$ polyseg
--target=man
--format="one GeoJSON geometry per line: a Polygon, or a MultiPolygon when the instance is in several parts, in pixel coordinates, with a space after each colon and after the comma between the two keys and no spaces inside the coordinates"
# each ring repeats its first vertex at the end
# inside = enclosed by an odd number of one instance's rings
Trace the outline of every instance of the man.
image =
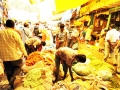
{"type": "Polygon", "coordinates": [[[119,40],[120,34],[115,28],[115,25],[111,24],[113,25],[110,25],[110,29],[107,33],[105,39],[105,50],[104,61],[107,61],[107,59],[109,56],[110,53],[111,55],[111,59],[114,65],[116,66],[117,64],[115,56],[114,47],[116,43],[117,40],[119,40]]]}
{"type": "Polygon", "coordinates": [[[65,25],[64,24],[60,24],[60,30],[59,30],[57,35],[56,33],[56,49],[58,49],[58,48],[67,46],[68,37],[67,30],[64,29],[65,25]]]}
{"type": "Polygon", "coordinates": [[[90,42],[92,38],[91,35],[93,31],[93,25],[89,25],[91,26],[87,28],[86,31],[85,39],[88,44],[89,40],[90,42]]]}
{"type": "Polygon", "coordinates": [[[25,47],[28,53],[29,54],[35,51],[41,51],[43,45],[44,47],[46,45],[45,41],[41,41],[39,37],[31,37],[33,38],[28,38],[30,39],[26,40],[25,45],[25,47]]]}
{"type": "Polygon", "coordinates": [[[23,56],[27,57],[27,53],[25,49],[24,45],[19,34],[14,30],[15,25],[14,21],[13,21],[9,19],[6,22],[6,29],[1,31],[0,32],[0,58],[3,62],[5,69],[5,71],[7,75],[8,80],[12,88],[12,86],[16,75],[17,75],[21,72],[21,68],[23,64],[22,56],[23,58],[23,56]]]}
{"type": "Polygon", "coordinates": [[[29,24],[25,22],[24,25],[23,29],[21,30],[22,40],[25,44],[25,41],[31,37],[32,37],[32,33],[29,28],[29,24]]]}
{"type": "MultiPolygon", "coordinates": [[[[38,35],[42,33],[40,32],[39,31],[39,26],[40,28],[39,23],[36,23],[34,27],[33,34],[34,36],[38,36],[38,35]]],[[[41,37],[42,39],[42,34],[41,37]]]]}
{"type": "Polygon", "coordinates": [[[79,42],[80,44],[79,40],[80,41],[79,37],[80,33],[79,34],[80,30],[80,27],[78,26],[75,27],[77,28],[73,30],[71,34],[71,41],[69,45],[69,47],[75,50],[77,50],[79,47],[79,42]]]}
{"type": "Polygon", "coordinates": [[[103,24],[102,29],[99,36],[99,52],[103,52],[104,51],[105,43],[105,38],[107,31],[108,30],[104,27],[107,27],[104,25],[103,24]]]}
{"type": "Polygon", "coordinates": [[[66,77],[66,75],[69,67],[69,72],[71,77],[71,81],[73,81],[74,80],[71,69],[73,61],[74,62],[75,61],[84,63],[86,60],[86,56],[81,54],[79,54],[74,50],[68,47],[62,47],[58,49],[57,50],[55,54],[55,61],[56,69],[54,73],[55,75],[55,80],[52,82],[54,83],[58,81],[59,72],[60,62],[61,62],[63,67],[64,75],[63,79],[67,78],[66,77]]]}

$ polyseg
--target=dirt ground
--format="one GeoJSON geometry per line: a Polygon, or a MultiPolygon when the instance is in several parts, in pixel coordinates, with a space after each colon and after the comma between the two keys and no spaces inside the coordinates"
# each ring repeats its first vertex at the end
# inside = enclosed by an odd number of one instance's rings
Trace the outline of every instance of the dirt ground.
{"type": "MultiPolygon", "coordinates": [[[[89,51],[90,52],[96,57],[101,60],[105,59],[104,58],[104,53],[100,52],[99,51],[99,46],[94,46],[89,44],[81,43],[80,45],[80,49],[83,50],[89,51]]],[[[108,58],[107,62],[111,64],[112,64],[111,60],[112,59],[108,58]]]]}

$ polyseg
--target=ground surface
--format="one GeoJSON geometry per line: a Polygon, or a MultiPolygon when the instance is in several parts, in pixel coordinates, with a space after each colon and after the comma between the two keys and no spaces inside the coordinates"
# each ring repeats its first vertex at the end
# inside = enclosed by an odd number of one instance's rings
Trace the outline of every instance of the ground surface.
{"type": "MultiPolygon", "coordinates": [[[[99,52],[99,46],[94,46],[89,44],[81,43],[80,45],[80,49],[83,50],[89,51],[90,52],[96,57],[101,60],[105,59],[104,58],[104,53],[99,52]]],[[[107,62],[111,64],[112,64],[111,60],[112,59],[108,58],[107,62]]]]}

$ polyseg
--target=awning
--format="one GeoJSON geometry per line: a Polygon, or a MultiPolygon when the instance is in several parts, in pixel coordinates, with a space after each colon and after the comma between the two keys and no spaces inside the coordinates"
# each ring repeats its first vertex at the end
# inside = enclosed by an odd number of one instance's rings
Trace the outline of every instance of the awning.
{"type": "MultiPolygon", "coordinates": [[[[85,5],[87,6],[81,7],[80,14],[80,16],[87,14],[89,14],[91,12],[97,13],[98,12],[105,9],[109,9],[115,7],[120,6],[120,0],[92,0],[88,3],[90,4],[85,5]]],[[[117,9],[112,10],[114,11],[117,9]]],[[[112,11],[111,10],[111,12],[112,12],[112,11]]]]}
{"type": "Polygon", "coordinates": [[[95,16],[98,16],[102,14],[105,15],[109,15],[109,10],[106,11],[97,13],[96,12],[95,16]]]}
{"type": "Polygon", "coordinates": [[[67,10],[74,8],[75,8],[84,4],[88,2],[90,0],[55,0],[56,8],[56,12],[59,12],[67,10]]]}
{"type": "Polygon", "coordinates": [[[85,15],[79,19],[81,22],[90,21],[91,19],[90,15],[85,15]]]}
{"type": "Polygon", "coordinates": [[[108,11],[111,13],[115,12],[120,11],[120,6],[112,8],[108,11]]]}

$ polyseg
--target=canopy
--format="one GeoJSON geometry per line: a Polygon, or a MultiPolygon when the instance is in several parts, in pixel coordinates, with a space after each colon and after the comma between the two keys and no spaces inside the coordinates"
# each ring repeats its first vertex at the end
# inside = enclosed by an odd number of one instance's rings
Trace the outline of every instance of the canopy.
{"type": "MultiPolygon", "coordinates": [[[[120,0],[99,0],[101,1],[98,0],[96,3],[96,0],[92,0],[88,3],[90,4],[85,5],[87,6],[81,7],[80,14],[80,16],[82,16],[86,14],[90,14],[88,13],[93,12],[97,13],[101,10],[107,9],[115,7],[120,6],[120,0]]],[[[118,8],[116,8],[109,11],[111,12],[113,10],[114,11],[118,8]]],[[[108,13],[108,12],[107,11],[107,13],[108,13]]]]}
{"type": "Polygon", "coordinates": [[[109,11],[107,10],[108,11],[99,12],[94,15],[97,16],[97,17],[102,14],[105,15],[109,15],[109,11]]]}
{"type": "Polygon", "coordinates": [[[88,2],[90,0],[55,0],[56,8],[56,12],[59,12],[67,10],[74,8],[75,8],[84,4],[88,2]]]}

